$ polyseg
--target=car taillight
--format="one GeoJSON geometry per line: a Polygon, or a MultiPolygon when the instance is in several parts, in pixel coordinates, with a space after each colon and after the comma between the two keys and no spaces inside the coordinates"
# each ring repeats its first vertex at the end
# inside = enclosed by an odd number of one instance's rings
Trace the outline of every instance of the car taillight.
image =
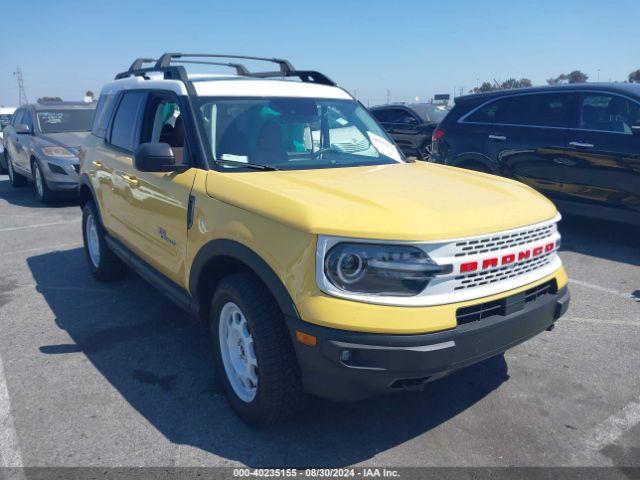
{"type": "Polygon", "coordinates": [[[437,128],[433,131],[432,138],[432,142],[435,142],[441,139],[445,136],[446,132],[442,129],[441,128],[437,128]]]}

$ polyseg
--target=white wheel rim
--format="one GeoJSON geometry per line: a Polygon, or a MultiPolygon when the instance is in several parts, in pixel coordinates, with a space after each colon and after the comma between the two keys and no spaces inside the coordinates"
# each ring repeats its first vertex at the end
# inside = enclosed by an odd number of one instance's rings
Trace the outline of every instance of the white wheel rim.
{"type": "Polygon", "coordinates": [[[94,267],[98,268],[100,261],[100,246],[97,227],[93,214],[88,214],[85,227],[86,233],[87,245],[89,256],[94,267]]]}
{"type": "Polygon", "coordinates": [[[43,181],[39,166],[36,164],[34,164],[36,189],[38,194],[42,199],[43,196],[43,181]]]}
{"type": "Polygon", "coordinates": [[[258,367],[253,338],[248,329],[248,322],[240,309],[234,302],[228,302],[222,308],[219,320],[219,341],[221,355],[226,375],[236,395],[243,401],[247,403],[251,402],[256,397],[258,382],[258,367]]]}

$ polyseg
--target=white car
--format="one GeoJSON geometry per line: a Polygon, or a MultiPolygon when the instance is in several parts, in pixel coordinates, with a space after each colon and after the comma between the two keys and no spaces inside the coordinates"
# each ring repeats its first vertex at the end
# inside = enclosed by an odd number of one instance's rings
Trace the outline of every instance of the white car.
{"type": "Polygon", "coordinates": [[[0,173],[5,173],[6,165],[2,160],[4,155],[3,136],[2,132],[5,126],[9,124],[12,116],[16,109],[16,107],[0,107],[0,173]]]}

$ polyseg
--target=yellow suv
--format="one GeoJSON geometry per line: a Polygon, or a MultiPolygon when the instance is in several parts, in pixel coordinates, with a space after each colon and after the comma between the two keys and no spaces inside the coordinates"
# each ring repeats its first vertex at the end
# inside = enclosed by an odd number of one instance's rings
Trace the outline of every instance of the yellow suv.
{"type": "Polygon", "coordinates": [[[440,165],[407,161],[366,108],[320,72],[295,70],[287,60],[226,56],[167,53],[158,60],[139,59],[102,89],[91,134],[82,146],[80,194],[86,255],[91,273],[100,280],[113,280],[131,267],[186,310],[209,324],[219,375],[232,407],[247,422],[264,425],[276,422],[301,409],[306,392],[333,400],[353,400],[395,390],[423,388],[424,384],[463,367],[495,355],[549,328],[568,308],[567,278],[559,257],[558,213],[550,202],[525,185],[512,180],[440,165]],[[216,64],[235,68],[235,75],[187,75],[184,63],[216,64]],[[224,63],[218,57],[267,61],[277,64],[275,71],[253,72],[240,63],[224,63]]]}

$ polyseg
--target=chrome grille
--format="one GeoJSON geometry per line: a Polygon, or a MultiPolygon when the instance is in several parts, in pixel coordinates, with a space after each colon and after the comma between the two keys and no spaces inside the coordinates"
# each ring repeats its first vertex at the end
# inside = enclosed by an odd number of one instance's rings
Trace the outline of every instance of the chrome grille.
{"type": "Polygon", "coordinates": [[[463,275],[456,276],[455,279],[459,283],[453,290],[461,290],[485,285],[505,280],[528,273],[549,264],[556,252],[550,252],[534,258],[521,262],[485,271],[475,272],[463,275]]]}
{"type": "Polygon", "coordinates": [[[550,237],[553,235],[557,228],[555,223],[513,233],[508,233],[485,238],[462,241],[455,244],[456,250],[455,257],[462,257],[470,255],[480,254],[515,247],[550,237]]]}

